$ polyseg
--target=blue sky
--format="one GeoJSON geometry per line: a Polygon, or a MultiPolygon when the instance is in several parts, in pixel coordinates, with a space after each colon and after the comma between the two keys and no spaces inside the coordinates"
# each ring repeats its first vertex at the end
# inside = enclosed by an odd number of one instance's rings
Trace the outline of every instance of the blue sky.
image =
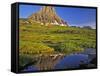
{"type": "MultiPolygon", "coordinates": [[[[90,9],[86,8],[82,8],[70,7],[55,7],[56,12],[58,15],[59,16],[64,20],[71,26],[81,26],[79,27],[84,26],[90,26],[94,28],[95,28],[96,24],[96,9],[92,8],[90,9]]],[[[22,18],[27,18],[32,14],[39,11],[42,6],[32,5],[20,5],[19,8],[19,17],[22,18]]]]}

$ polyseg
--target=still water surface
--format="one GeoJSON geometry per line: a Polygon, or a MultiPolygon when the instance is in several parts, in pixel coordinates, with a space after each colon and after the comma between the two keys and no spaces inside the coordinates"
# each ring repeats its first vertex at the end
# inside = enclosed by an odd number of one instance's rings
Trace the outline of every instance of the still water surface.
{"type": "Polygon", "coordinates": [[[55,58],[45,57],[40,60],[38,60],[38,61],[35,65],[31,65],[25,68],[23,71],[35,71],[48,70],[63,69],[64,69],[79,68],[81,64],[82,65],[85,65],[83,64],[88,65],[92,64],[89,62],[94,58],[96,57],[96,50],[91,48],[89,48],[84,51],[85,52],[80,53],[76,54],[78,53],[74,54],[72,54],[65,56],[60,56],[54,59],[55,58]]]}

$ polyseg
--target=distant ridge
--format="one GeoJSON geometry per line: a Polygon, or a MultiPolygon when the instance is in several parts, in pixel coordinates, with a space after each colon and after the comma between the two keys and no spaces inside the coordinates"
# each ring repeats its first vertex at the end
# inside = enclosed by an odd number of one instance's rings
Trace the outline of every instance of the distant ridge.
{"type": "Polygon", "coordinates": [[[57,25],[64,26],[68,26],[67,22],[66,22],[57,15],[55,11],[54,7],[50,6],[44,6],[40,9],[41,10],[37,12],[32,14],[32,15],[28,17],[28,20],[30,23],[35,22],[41,23],[41,25],[50,25],[48,24],[53,25],[57,25]]]}

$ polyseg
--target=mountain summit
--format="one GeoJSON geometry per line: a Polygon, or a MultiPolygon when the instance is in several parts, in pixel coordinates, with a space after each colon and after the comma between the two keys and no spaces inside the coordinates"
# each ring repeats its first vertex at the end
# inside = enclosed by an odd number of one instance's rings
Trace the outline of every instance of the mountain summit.
{"type": "Polygon", "coordinates": [[[28,17],[28,19],[30,22],[34,22],[34,21],[42,24],[43,25],[50,25],[48,24],[52,25],[50,24],[55,25],[68,26],[68,25],[64,20],[59,17],[55,11],[54,7],[50,6],[44,6],[40,9],[41,10],[37,12],[28,17]]]}

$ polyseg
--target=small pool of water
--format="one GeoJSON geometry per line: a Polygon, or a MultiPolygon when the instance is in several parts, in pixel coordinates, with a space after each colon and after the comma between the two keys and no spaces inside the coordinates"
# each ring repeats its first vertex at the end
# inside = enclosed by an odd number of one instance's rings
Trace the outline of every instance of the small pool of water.
{"type": "Polygon", "coordinates": [[[79,67],[80,64],[88,64],[89,62],[88,55],[80,54],[75,54],[71,55],[64,57],[65,58],[60,61],[58,62],[60,63],[56,64],[55,69],[64,69],[71,68],[75,68],[79,67]]]}
{"type": "Polygon", "coordinates": [[[31,65],[24,69],[23,71],[37,71],[41,70],[40,68],[41,66],[42,70],[47,70],[45,69],[49,70],[56,69],[65,69],[78,68],[81,66],[79,65],[89,65],[87,66],[91,65],[90,61],[94,58],[96,57],[96,53],[95,49],[88,48],[90,49],[86,49],[84,52],[80,53],[76,54],[78,53],[74,54],[72,54],[62,57],[64,58],[59,58],[55,60],[52,60],[52,59],[48,61],[46,59],[44,63],[47,63],[45,64],[41,63],[43,64],[38,66],[40,67],[37,67],[33,65],[31,65]],[[48,68],[49,65],[49,69],[48,68]],[[51,66],[51,69],[50,68],[51,66]]]}

